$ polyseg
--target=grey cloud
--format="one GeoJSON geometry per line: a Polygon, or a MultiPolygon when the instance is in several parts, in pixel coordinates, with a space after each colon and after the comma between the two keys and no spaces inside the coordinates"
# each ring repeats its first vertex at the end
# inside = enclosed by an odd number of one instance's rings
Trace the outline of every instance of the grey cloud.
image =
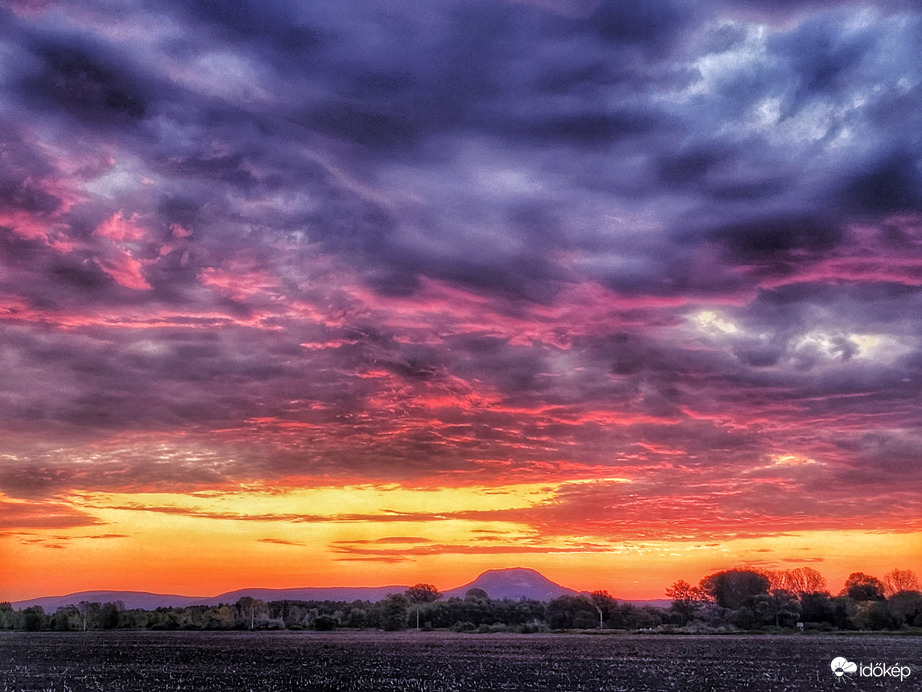
{"type": "Polygon", "coordinates": [[[94,58],[79,48],[59,46],[44,46],[38,49],[43,65],[38,74],[26,76],[23,87],[28,98],[48,109],[63,110],[80,120],[85,120],[95,124],[105,123],[109,126],[121,122],[128,124],[143,119],[148,112],[148,107],[142,90],[131,78],[117,70],[108,60],[104,62],[94,58]]]}
{"type": "Polygon", "coordinates": [[[922,154],[916,146],[914,151],[897,153],[886,157],[872,165],[869,169],[853,176],[841,193],[843,202],[863,213],[880,213],[911,212],[922,207],[922,154]]]}
{"type": "MultiPolygon", "coordinates": [[[[0,291],[14,300],[4,309],[2,421],[8,431],[48,432],[61,441],[54,460],[37,452],[3,468],[2,487],[17,496],[46,497],[71,487],[192,487],[258,476],[330,474],[402,479],[457,471],[490,475],[486,462],[509,459],[515,474],[562,462],[617,468],[669,463],[668,454],[637,447],[673,447],[690,467],[750,468],[764,451],[801,443],[823,449],[816,430],[888,420],[915,431],[918,426],[919,345],[918,232],[905,219],[920,214],[918,18],[910,5],[880,2],[859,27],[850,3],[600,3],[578,17],[494,0],[422,7],[417,3],[157,3],[126,7],[118,21],[150,21],[150,37],[131,52],[103,28],[104,5],[85,3],[80,24],[60,5],[60,28],[4,10],[4,42],[24,66],[16,80],[4,73],[3,149],[0,159],[0,291]],[[120,463],[109,453],[93,472],[65,462],[66,454],[89,454],[93,439],[188,433],[203,456],[188,465],[141,448],[120,463]],[[435,285],[461,290],[478,308],[425,306],[435,285]],[[695,331],[696,313],[722,313],[737,333],[695,331]],[[137,238],[108,238],[98,230],[110,219],[133,220],[137,238]],[[880,350],[862,358],[858,338],[882,340],[880,350]],[[116,271],[116,259],[135,269],[134,286],[116,271]]],[[[886,454],[912,461],[904,445],[891,441],[848,448],[856,467],[883,468],[886,454]]]]}
{"type": "Polygon", "coordinates": [[[617,43],[638,44],[653,49],[663,49],[676,39],[694,12],[694,5],[669,0],[656,3],[632,4],[621,3],[616,0],[603,0],[588,21],[593,28],[603,39],[617,43]]]}
{"type": "Polygon", "coordinates": [[[832,97],[838,100],[845,94],[851,91],[857,81],[856,74],[861,68],[861,63],[870,51],[880,50],[874,43],[880,38],[869,31],[855,31],[844,33],[832,31],[828,18],[807,20],[794,30],[780,35],[771,43],[772,50],[785,57],[793,76],[794,90],[786,115],[791,115],[804,106],[809,100],[832,97]]]}
{"type": "Polygon", "coordinates": [[[727,249],[733,261],[742,264],[757,264],[777,265],[783,262],[801,262],[815,258],[839,244],[844,234],[833,219],[822,219],[807,217],[762,218],[721,228],[712,232],[711,237],[727,249]]]}

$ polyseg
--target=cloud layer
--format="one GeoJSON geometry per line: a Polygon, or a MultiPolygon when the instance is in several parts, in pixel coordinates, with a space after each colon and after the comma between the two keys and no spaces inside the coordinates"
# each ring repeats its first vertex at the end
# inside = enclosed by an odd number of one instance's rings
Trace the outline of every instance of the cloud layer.
{"type": "MultiPolygon", "coordinates": [[[[905,495],[920,479],[922,337],[922,14],[909,2],[586,2],[458,0],[425,7],[409,2],[227,2],[64,3],[5,0],[0,10],[0,445],[0,493],[43,506],[76,491],[188,491],[240,483],[398,482],[412,485],[623,479],[631,482],[561,485],[556,501],[515,512],[519,521],[559,535],[732,535],[742,526],[918,529],[919,500],[905,495]]],[[[61,504],[48,526],[91,522],[61,504]]],[[[17,508],[28,527],[36,515],[17,508]]]]}

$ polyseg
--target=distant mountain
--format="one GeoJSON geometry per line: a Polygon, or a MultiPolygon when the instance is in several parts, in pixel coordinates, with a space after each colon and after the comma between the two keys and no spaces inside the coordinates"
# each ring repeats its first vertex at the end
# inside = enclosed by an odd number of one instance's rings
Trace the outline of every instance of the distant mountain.
{"type": "Polygon", "coordinates": [[[410,586],[397,585],[379,587],[314,587],[279,589],[250,588],[227,592],[211,598],[199,599],[196,603],[208,605],[216,605],[222,603],[233,604],[240,598],[245,596],[266,601],[294,600],[339,601],[351,602],[357,600],[362,600],[374,602],[385,598],[390,593],[404,593],[410,586]]]}
{"type": "Polygon", "coordinates": [[[486,571],[470,583],[444,592],[444,597],[449,598],[455,596],[463,598],[468,590],[476,588],[484,591],[493,599],[502,599],[506,598],[516,600],[525,598],[543,601],[548,601],[563,595],[575,595],[579,593],[549,580],[535,570],[526,568],[506,568],[486,571]]]}
{"type": "Polygon", "coordinates": [[[103,603],[121,601],[127,609],[140,609],[151,610],[161,607],[182,607],[202,603],[204,599],[200,597],[196,597],[128,591],[86,591],[60,596],[43,597],[15,602],[10,605],[17,609],[38,605],[42,607],[45,612],[52,613],[60,607],[70,605],[78,605],[81,601],[103,603]]]}
{"type": "MultiPolygon", "coordinates": [[[[223,593],[213,597],[199,597],[128,591],[87,591],[61,596],[43,597],[15,602],[11,605],[17,609],[39,605],[47,612],[54,612],[59,606],[78,605],[81,601],[103,603],[120,601],[129,609],[137,608],[151,610],[160,607],[183,607],[191,605],[216,605],[222,603],[234,604],[242,597],[246,596],[267,601],[290,600],[323,600],[351,602],[356,600],[379,601],[391,593],[402,593],[410,587],[403,585],[377,587],[313,587],[282,589],[248,588],[223,593]]],[[[468,590],[475,588],[484,590],[491,599],[529,599],[548,601],[563,595],[575,595],[579,592],[552,582],[535,570],[526,568],[489,569],[470,583],[443,592],[443,598],[464,597],[468,590]]],[[[623,601],[637,605],[652,605],[667,608],[671,601],[655,599],[643,601],[623,601]]]]}
{"type": "Polygon", "coordinates": [[[379,601],[391,593],[402,593],[409,587],[396,585],[381,587],[324,587],[281,589],[249,588],[223,593],[213,597],[199,597],[124,591],[86,591],[67,595],[35,598],[11,603],[13,608],[18,609],[38,605],[50,613],[63,606],[76,605],[83,601],[102,603],[121,601],[127,609],[140,609],[151,610],[161,607],[184,607],[192,605],[205,605],[232,604],[244,596],[267,601],[280,600],[325,600],[350,602],[356,600],[379,601]]]}

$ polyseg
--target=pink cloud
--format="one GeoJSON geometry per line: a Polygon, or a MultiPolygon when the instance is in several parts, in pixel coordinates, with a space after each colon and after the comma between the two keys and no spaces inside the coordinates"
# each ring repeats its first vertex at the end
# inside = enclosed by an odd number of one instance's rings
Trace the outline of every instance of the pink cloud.
{"type": "Polygon", "coordinates": [[[143,275],[142,271],[144,264],[124,251],[110,252],[109,257],[97,259],[97,263],[102,270],[123,287],[135,290],[150,290],[151,286],[143,275]]]}
{"type": "Polygon", "coordinates": [[[148,235],[147,230],[139,222],[141,217],[137,214],[132,214],[127,220],[121,212],[116,212],[96,228],[93,233],[116,243],[136,243],[146,239],[148,235]]]}

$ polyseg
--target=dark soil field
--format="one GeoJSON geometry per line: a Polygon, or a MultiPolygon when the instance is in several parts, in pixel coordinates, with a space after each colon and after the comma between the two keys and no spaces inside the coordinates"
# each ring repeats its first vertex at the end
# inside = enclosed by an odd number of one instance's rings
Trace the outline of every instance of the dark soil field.
{"type": "Polygon", "coordinates": [[[123,631],[79,633],[0,633],[0,691],[130,690],[137,691],[202,690],[260,691],[295,690],[307,692],[333,690],[455,691],[514,690],[620,691],[675,690],[691,692],[813,690],[922,690],[922,639],[915,637],[866,635],[858,636],[806,635],[767,636],[538,634],[534,635],[489,634],[336,632],[326,633],[167,632],[123,631]],[[835,677],[829,663],[838,655],[860,664],[908,665],[909,677],[873,677],[856,672],[835,677]]]}

